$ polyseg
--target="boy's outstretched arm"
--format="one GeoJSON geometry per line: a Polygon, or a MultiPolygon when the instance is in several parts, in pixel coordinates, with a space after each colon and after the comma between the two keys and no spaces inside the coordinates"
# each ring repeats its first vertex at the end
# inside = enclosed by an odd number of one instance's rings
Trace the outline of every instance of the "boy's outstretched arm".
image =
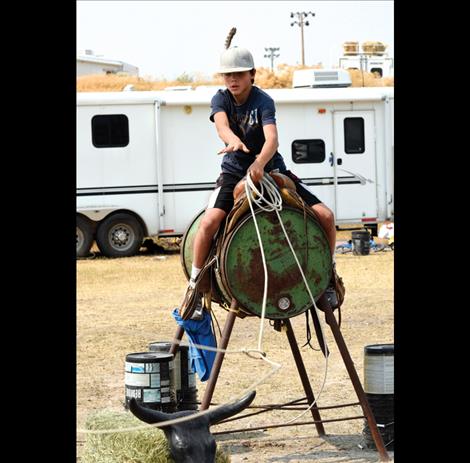
{"type": "Polygon", "coordinates": [[[239,150],[243,150],[244,152],[249,153],[249,150],[233,132],[230,128],[228,118],[225,112],[221,111],[214,114],[214,120],[216,127],[217,132],[219,136],[228,146],[227,146],[220,150],[217,154],[227,153],[239,150]]]}

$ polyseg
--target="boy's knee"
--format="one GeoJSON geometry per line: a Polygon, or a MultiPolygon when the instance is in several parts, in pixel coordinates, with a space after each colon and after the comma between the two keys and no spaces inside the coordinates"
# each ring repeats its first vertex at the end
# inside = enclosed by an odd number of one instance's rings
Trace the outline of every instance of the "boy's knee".
{"type": "Polygon", "coordinates": [[[319,215],[323,225],[328,228],[336,226],[335,225],[335,219],[333,211],[323,204],[313,205],[312,207],[317,214],[319,215]]]}
{"type": "Polygon", "coordinates": [[[220,224],[223,219],[224,218],[220,219],[218,217],[204,216],[201,221],[200,227],[203,232],[210,234],[214,234],[217,230],[219,228],[220,224]]]}

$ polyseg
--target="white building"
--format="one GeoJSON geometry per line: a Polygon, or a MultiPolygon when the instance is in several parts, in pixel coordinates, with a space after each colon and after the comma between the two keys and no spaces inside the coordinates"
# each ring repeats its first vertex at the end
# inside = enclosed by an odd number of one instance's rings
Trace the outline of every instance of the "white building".
{"type": "Polygon", "coordinates": [[[131,75],[139,76],[139,72],[138,68],[122,61],[112,60],[106,59],[102,57],[95,56],[91,50],[85,50],[84,53],[77,56],[77,77],[86,75],[97,74],[113,74],[121,72],[131,75]]]}

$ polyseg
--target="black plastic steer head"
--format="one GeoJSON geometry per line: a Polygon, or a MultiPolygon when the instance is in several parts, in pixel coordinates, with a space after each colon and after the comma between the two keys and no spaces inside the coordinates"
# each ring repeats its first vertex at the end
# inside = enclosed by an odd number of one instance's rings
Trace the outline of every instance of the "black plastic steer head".
{"type": "MultiPolygon", "coordinates": [[[[171,457],[178,463],[215,463],[216,443],[214,438],[210,432],[209,427],[240,412],[250,405],[256,395],[256,391],[252,391],[236,402],[219,407],[199,417],[179,423],[162,427],[169,444],[171,457]]],[[[139,419],[150,424],[160,423],[180,417],[191,415],[198,412],[192,411],[184,411],[173,413],[166,413],[146,408],[138,404],[133,397],[129,403],[129,408],[134,415],[139,419]]]]}

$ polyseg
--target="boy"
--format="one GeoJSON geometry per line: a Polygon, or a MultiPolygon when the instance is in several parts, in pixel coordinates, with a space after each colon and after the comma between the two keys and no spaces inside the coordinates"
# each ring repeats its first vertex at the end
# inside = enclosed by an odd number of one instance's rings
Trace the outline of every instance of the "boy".
{"type": "MultiPolygon", "coordinates": [[[[274,101],[266,92],[253,85],[256,71],[251,53],[245,48],[232,47],[225,50],[221,55],[219,72],[223,75],[226,89],[218,91],[212,98],[210,120],[214,122],[219,136],[226,145],[218,154],[225,153],[221,164],[222,172],[217,181],[217,186],[211,196],[194,241],[193,248],[193,263],[189,285],[179,313],[194,312],[191,318],[196,319],[202,317],[202,296],[192,297],[196,278],[199,274],[211,247],[212,240],[221,223],[233,207],[233,188],[249,172],[254,182],[258,182],[264,174],[278,168],[280,173],[288,176],[294,181],[297,192],[302,198],[315,212],[327,236],[334,260],[336,232],[333,212],[316,197],[292,172],[288,171],[281,155],[277,150],[279,145],[276,125],[274,101]]],[[[334,287],[328,289],[334,300],[334,287]]]]}

